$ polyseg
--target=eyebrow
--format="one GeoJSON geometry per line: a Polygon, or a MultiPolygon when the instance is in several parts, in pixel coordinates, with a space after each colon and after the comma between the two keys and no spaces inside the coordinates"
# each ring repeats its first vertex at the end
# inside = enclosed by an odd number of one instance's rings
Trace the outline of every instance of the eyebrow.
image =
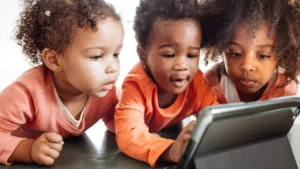
{"type": "MultiPolygon", "coordinates": [[[[173,44],[165,44],[160,46],[159,45],[159,49],[166,47],[176,47],[179,45],[173,44]]],[[[193,49],[200,50],[200,47],[191,46],[187,49],[193,49]]]]}
{"type": "Polygon", "coordinates": [[[259,45],[256,47],[263,48],[274,48],[274,46],[270,44],[265,44],[263,45],[259,45]]]}
{"type": "MultiPolygon", "coordinates": [[[[101,46],[92,46],[94,47],[89,47],[84,49],[83,51],[86,51],[94,49],[104,49],[107,47],[101,46]]],[[[122,45],[117,48],[118,49],[119,49],[123,47],[123,45],[122,45]]]]}
{"type": "MultiPolygon", "coordinates": [[[[274,48],[274,45],[268,44],[262,44],[264,45],[259,45],[256,47],[261,48],[274,48]]],[[[231,41],[230,43],[229,41],[229,45],[235,45],[241,47],[243,46],[237,43],[238,42],[231,41]]]]}

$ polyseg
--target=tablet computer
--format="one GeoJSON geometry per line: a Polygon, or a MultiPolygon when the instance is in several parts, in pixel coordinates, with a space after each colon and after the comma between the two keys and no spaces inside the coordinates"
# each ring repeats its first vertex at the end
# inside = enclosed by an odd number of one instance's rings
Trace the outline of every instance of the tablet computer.
{"type": "Polygon", "coordinates": [[[243,103],[244,102],[219,105],[207,107],[198,113],[197,121],[190,140],[184,153],[177,167],[179,169],[190,169],[195,168],[194,159],[195,156],[204,156],[229,149],[235,147],[276,137],[286,135],[292,127],[294,120],[299,113],[300,101],[300,96],[288,96],[265,101],[262,101],[243,103]]]}

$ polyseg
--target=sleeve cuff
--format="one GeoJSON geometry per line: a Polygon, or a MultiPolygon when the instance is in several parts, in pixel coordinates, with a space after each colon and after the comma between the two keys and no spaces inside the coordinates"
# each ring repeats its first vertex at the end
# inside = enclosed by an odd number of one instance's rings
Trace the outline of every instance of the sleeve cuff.
{"type": "Polygon", "coordinates": [[[1,146],[2,151],[0,151],[0,163],[7,165],[9,165],[13,163],[14,162],[9,162],[8,160],[9,158],[12,154],[15,149],[22,140],[27,139],[25,138],[14,137],[14,138],[6,142],[8,143],[7,145],[3,144],[1,146]]]}
{"type": "Polygon", "coordinates": [[[157,161],[162,154],[174,143],[174,140],[166,139],[165,139],[160,142],[162,143],[157,145],[160,145],[156,147],[153,152],[149,155],[148,159],[148,163],[149,163],[151,167],[155,167],[157,162],[157,161]]]}

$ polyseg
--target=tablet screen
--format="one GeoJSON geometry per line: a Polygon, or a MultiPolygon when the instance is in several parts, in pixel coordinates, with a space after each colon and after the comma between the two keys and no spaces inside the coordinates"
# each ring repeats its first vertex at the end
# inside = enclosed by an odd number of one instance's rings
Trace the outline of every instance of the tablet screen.
{"type": "Polygon", "coordinates": [[[244,116],[240,116],[228,118],[215,119],[207,128],[197,150],[196,154],[204,154],[211,153],[236,146],[242,145],[248,143],[282,135],[287,134],[292,126],[294,119],[294,113],[295,109],[291,108],[276,109],[278,110],[269,111],[253,115],[244,116]]]}

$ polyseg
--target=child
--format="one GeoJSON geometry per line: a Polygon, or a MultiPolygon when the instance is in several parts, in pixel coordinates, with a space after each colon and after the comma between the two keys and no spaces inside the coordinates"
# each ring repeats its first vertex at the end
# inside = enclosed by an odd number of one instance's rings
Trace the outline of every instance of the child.
{"type": "Polygon", "coordinates": [[[202,28],[208,30],[217,30],[213,34],[217,34],[216,38],[211,40],[206,47],[207,51],[206,60],[210,59],[215,60],[222,54],[223,61],[204,74],[208,80],[210,85],[217,96],[219,103],[244,102],[262,100],[266,100],[278,97],[299,94],[299,90],[297,78],[300,68],[300,0],[274,0],[271,2],[267,0],[207,0],[202,2],[203,13],[210,13],[212,17],[206,18],[213,26],[202,28]]]}
{"type": "Polygon", "coordinates": [[[119,17],[112,6],[101,0],[34,0],[22,14],[16,35],[19,44],[23,47],[23,51],[30,59],[32,64],[43,64],[27,71],[0,93],[0,163],[9,164],[13,162],[33,162],[43,165],[51,165],[59,155],[63,144],[63,138],[70,136],[78,136],[102,118],[108,129],[114,133],[114,123],[113,116],[118,99],[114,85],[119,75],[119,61],[118,57],[123,43],[123,27],[119,17]]]}
{"type": "Polygon", "coordinates": [[[203,76],[202,72],[198,69],[201,40],[201,27],[196,15],[197,11],[197,1],[191,0],[142,0],[137,9],[134,24],[134,28],[138,44],[137,51],[141,61],[130,71],[123,84],[122,89],[122,96],[116,110],[115,116],[116,130],[116,141],[121,151],[131,157],[148,163],[152,166],[162,162],[169,162],[178,163],[184,151],[194,125],[195,125],[195,120],[188,124],[181,132],[175,141],[170,139],[161,138],[156,133],[162,129],[173,125],[179,122],[188,116],[198,113],[201,109],[209,105],[217,104],[216,99],[203,76]]]}

